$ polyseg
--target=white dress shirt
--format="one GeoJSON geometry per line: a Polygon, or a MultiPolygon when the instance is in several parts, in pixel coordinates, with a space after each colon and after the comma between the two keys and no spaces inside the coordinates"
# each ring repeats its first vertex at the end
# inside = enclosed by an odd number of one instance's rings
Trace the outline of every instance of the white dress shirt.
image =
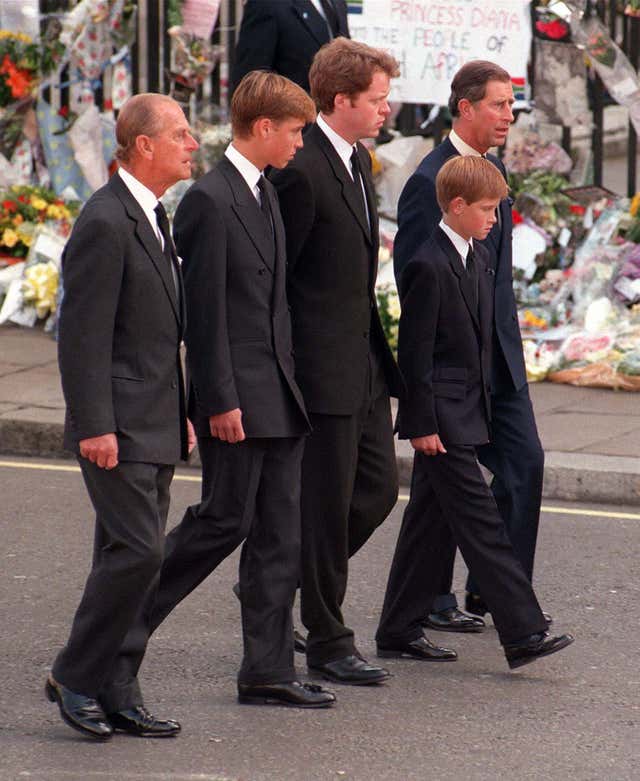
{"type": "Polygon", "coordinates": [[[261,201],[258,185],[262,172],[233,146],[231,142],[225,151],[225,155],[238,171],[247,184],[259,205],[261,201]]]}
{"type": "Polygon", "coordinates": [[[485,156],[465,142],[452,128],[449,134],[449,139],[458,153],[462,156],[485,156]]]}
{"type": "Polygon", "coordinates": [[[466,259],[469,249],[473,250],[473,239],[467,240],[462,237],[443,221],[441,219],[439,226],[451,241],[461,258],[463,266],[466,270],[466,259]]]}
{"type": "Polygon", "coordinates": [[[159,201],[151,190],[150,190],[130,173],[122,167],[118,167],[118,174],[121,178],[130,192],[145,214],[163,250],[164,250],[164,239],[158,225],[157,217],[154,211],[159,201]]]}

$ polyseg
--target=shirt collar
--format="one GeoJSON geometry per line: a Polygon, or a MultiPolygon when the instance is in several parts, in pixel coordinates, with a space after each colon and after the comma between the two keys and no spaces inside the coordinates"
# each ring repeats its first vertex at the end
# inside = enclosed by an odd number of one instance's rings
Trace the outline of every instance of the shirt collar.
{"type": "Polygon", "coordinates": [[[316,122],[319,127],[327,137],[345,166],[350,176],[352,175],[350,160],[355,147],[343,138],[334,130],[330,126],[321,114],[318,114],[316,122]]]}
{"type": "Polygon", "coordinates": [[[484,156],[479,152],[464,141],[456,132],[453,128],[452,128],[449,134],[449,139],[458,153],[462,156],[484,156]]]}
{"type": "Polygon", "coordinates": [[[230,143],[225,151],[225,155],[238,171],[247,184],[256,198],[258,193],[257,185],[262,173],[258,168],[243,155],[230,143]]]}
{"type": "Polygon", "coordinates": [[[158,204],[158,200],[154,193],[123,167],[118,167],[118,173],[133,196],[145,213],[153,213],[155,208],[158,204]]]}
{"type": "Polygon", "coordinates": [[[460,256],[466,269],[466,260],[469,249],[473,250],[473,238],[468,241],[455,232],[455,231],[442,220],[441,219],[439,226],[452,242],[456,250],[460,256]]]}

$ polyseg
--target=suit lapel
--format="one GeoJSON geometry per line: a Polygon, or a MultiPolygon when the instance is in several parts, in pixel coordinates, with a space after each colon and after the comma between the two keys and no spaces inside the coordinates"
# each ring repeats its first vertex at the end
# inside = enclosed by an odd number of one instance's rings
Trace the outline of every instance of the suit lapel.
{"type": "Polygon", "coordinates": [[[472,288],[472,281],[465,271],[460,255],[444,232],[438,227],[435,234],[438,243],[449,259],[449,263],[452,270],[457,279],[463,299],[476,329],[480,332],[480,326],[478,318],[478,310],[475,304],[475,297],[472,288]]]}
{"type": "Polygon", "coordinates": [[[272,238],[270,229],[266,222],[255,197],[242,176],[232,163],[224,156],[218,164],[218,168],[229,184],[235,200],[231,205],[242,226],[251,240],[265,265],[272,274],[274,270],[274,262],[272,250],[272,238]]]}
{"type": "Polygon", "coordinates": [[[292,5],[292,11],[299,20],[302,25],[311,35],[317,43],[321,46],[330,41],[328,25],[314,6],[310,0],[293,0],[292,5]]]}
{"type": "Polygon", "coordinates": [[[135,229],[136,236],[161,278],[178,323],[182,322],[182,314],[179,310],[175,286],[172,274],[157,237],[146,215],[122,179],[118,174],[114,174],[109,181],[109,186],[123,204],[128,215],[136,224],[135,229]]]}
{"type": "Polygon", "coordinates": [[[286,293],[286,241],[285,230],[280,211],[279,204],[276,192],[271,182],[267,180],[266,191],[269,201],[273,223],[275,243],[275,267],[274,271],[275,275],[273,289],[273,295],[272,304],[275,312],[281,299],[286,293]]]}
{"type": "MultiPolygon", "coordinates": [[[[335,149],[325,134],[318,126],[314,124],[309,132],[313,134],[319,146],[326,158],[336,178],[340,183],[343,198],[363,232],[368,242],[372,243],[371,232],[364,211],[362,197],[358,192],[350,175],[335,149]]],[[[363,177],[366,181],[366,175],[363,170],[363,177]]],[[[367,192],[368,202],[371,197],[367,192]]],[[[367,186],[365,181],[365,191],[367,186]]]]}

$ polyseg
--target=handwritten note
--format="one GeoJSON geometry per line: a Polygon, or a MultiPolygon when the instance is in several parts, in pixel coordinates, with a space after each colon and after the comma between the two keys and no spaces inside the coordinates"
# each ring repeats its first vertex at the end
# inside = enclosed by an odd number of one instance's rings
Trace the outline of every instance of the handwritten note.
{"type": "Polygon", "coordinates": [[[401,77],[393,81],[392,100],[445,105],[448,101],[450,82],[456,71],[469,60],[484,59],[499,63],[520,84],[524,83],[531,42],[530,2],[526,0],[364,0],[350,6],[349,22],[351,37],[391,52],[401,64],[401,77]]]}

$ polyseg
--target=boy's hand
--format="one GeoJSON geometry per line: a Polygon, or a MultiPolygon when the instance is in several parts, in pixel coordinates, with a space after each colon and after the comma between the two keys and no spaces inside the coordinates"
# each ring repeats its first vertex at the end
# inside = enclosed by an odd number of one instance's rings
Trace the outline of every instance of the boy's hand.
{"type": "Polygon", "coordinates": [[[445,453],[447,452],[442,443],[438,434],[433,434],[416,438],[410,440],[411,444],[415,450],[429,456],[435,456],[441,453],[445,453]]]}

